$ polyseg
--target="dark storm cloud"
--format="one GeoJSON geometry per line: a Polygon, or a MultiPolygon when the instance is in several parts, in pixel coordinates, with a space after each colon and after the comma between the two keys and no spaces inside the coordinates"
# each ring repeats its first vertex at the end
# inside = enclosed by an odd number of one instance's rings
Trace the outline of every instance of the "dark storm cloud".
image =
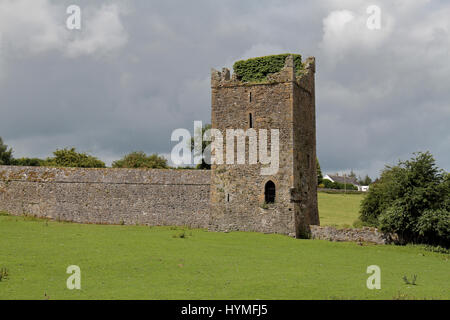
{"type": "Polygon", "coordinates": [[[408,157],[414,151],[431,150],[442,168],[450,168],[449,97],[450,69],[447,62],[449,55],[449,5],[442,3],[399,1],[394,5],[382,1],[378,3],[382,10],[382,30],[370,31],[365,27],[367,2],[361,1],[305,1],[120,1],[24,1],[0,1],[0,31],[2,44],[0,54],[0,136],[16,150],[16,156],[48,156],[56,148],[72,146],[99,156],[108,162],[134,150],[168,154],[171,150],[170,134],[176,128],[192,129],[194,120],[210,121],[210,68],[230,67],[235,60],[255,56],[297,51],[305,56],[314,55],[317,59],[317,106],[318,154],[324,172],[351,170],[376,175],[384,164],[408,157]],[[64,28],[65,8],[70,4],[80,4],[83,14],[82,32],[72,33],[64,28]]]}

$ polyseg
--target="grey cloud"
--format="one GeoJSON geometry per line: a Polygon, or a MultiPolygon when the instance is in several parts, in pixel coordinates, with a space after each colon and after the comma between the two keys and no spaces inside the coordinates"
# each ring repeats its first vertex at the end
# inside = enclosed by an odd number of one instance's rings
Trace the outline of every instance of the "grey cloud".
{"type": "MultiPolygon", "coordinates": [[[[0,60],[0,135],[16,150],[16,156],[48,156],[57,147],[74,146],[81,150],[90,152],[109,162],[135,150],[168,154],[174,144],[170,142],[171,131],[177,128],[192,129],[194,120],[210,121],[209,69],[230,66],[235,60],[247,57],[285,52],[297,52],[305,56],[314,55],[317,59],[317,86],[316,90],[318,154],[323,172],[333,172],[352,169],[358,173],[376,176],[383,165],[409,156],[413,151],[430,150],[436,156],[439,165],[447,170],[450,166],[449,101],[450,67],[447,62],[450,48],[449,5],[444,2],[437,3],[401,1],[394,4],[381,0],[383,29],[370,33],[365,27],[365,5],[358,1],[243,1],[97,1],[38,1],[42,10],[54,8],[47,14],[54,19],[61,12],[61,26],[65,18],[64,6],[77,2],[82,8],[89,8],[83,24],[95,26],[96,11],[107,5],[116,4],[117,18],[109,31],[108,23],[99,23],[96,28],[104,28],[97,35],[107,37],[108,31],[119,35],[117,45],[107,47],[107,53],[99,47],[95,50],[88,49],[94,42],[84,41],[87,49],[76,55],[68,53],[67,39],[62,37],[48,49],[38,53],[23,44],[27,40],[25,31],[20,32],[9,22],[23,54],[15,54],[19,48],[3,45],[0,60]],[[343,10],[353,12],[354,20],[337,28],[338,20],[330,20],[330,15],[343,10]]],[[[68,33],[52,29],[55,35],[68,33]]],[[[1,31],[3,39],[12,37],[1,31]]],[[[9,3],[0,0],[0,6],[9,3]]],[[[41,23],[35,16],[34,23],[41,23]]]]}

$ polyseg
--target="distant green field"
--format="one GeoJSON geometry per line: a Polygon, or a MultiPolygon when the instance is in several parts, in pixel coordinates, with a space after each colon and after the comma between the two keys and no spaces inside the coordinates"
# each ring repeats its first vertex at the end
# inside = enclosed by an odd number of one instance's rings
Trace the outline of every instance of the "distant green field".
{"type": "Polygon", "coordinates": [[[449,255],[430,252],[419,246],[398,247],[389,245],[381,246],[370,245],[360,246],[355,243],[337,243],[319,240],[298,240],[286,236],[244,232],[221,233],[166,227],[88,225],[47,221],[20,217],[0,216],[0,267],[8,268],[8,277],[0,282],[0,299],[109,299],[368,299],[423,298],[450,299],[449,255]],[[70,290],[66,288],[66,268],[70,265],[78,265],[81,269],[81,290],[70,290]],[[366,286],[368,265],[378,265],[381,269],[381,290],[369,290],[366,286]],[[417,274],[417,285],[406,285],[402,279],[403,275],[410,278],[417,274]]]}
{"type": "Polygon", "coordinates": [[[322,192],[318,192],[318,202],[320,221],[321,225],[341,227],[351,227],[358,218],[360,204],[366,194],[350,194],[352,193],[344,194],[330,194],[322,192]]]}

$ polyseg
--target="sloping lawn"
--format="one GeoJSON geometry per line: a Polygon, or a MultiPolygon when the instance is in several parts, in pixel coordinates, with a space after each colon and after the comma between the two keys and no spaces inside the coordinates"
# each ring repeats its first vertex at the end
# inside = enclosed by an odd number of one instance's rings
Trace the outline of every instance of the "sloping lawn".
{"type": "Polygon", "coordinates": [[[365,195],[363,194],[350,194],[352,193],[344,194],[330,194],[323,192],[318,192],[318,202],[320,221],[321,225],[327,226],[346,227],[351,227],[357,218],[358,220],[360,204],[365,195]]]}
{"type": "Polygon", "coordinates": [[[284,236],[242,232],[222,233],[163,227],[90,225],[55,222],[20,217],[0,216],[0,266],[8,269],[8,277],[0,282],[0,299],[109,299],[335,299],[450,298],[450,276],[449,255],[429,252],[418,246],[397,247],[393,246],[358,245],[354,243],[338,243],[316,240],[297,240],[284,236]],[[70,290],[66,288],[66,268],[70,265],[78,265],[81,269],[81,290],[70,290]],[[381,290],[369,290],[366,286],[368,265],[378,265],[381,269],[381,290]],[[417,285],[406,285],[401,278],[405,275],[409,278],[417,274],[417,285]]]}

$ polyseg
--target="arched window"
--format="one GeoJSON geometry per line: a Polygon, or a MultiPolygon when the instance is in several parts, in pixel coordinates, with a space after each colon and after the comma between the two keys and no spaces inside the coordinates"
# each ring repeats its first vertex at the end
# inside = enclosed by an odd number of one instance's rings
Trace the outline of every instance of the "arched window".
{"type": "Polygon", "coordinates": [[[269,180],[265,185],[265,202],[268,203],[274,203],[275,201],[275,183],[269,180]]]}

